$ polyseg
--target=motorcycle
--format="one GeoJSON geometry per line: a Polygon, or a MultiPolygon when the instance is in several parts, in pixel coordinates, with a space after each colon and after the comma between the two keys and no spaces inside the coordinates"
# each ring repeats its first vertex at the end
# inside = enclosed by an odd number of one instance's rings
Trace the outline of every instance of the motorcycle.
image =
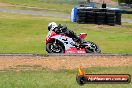
{"type": "Polygon", "coordinates": [[[98,45],[97,45],[93,42],[83,40],[86,38],[87,34],[85,33],[80,33],[79,37],[81,38],[82,42],[79,46],[76,44],[77,43],[73,41],[73,39],[67,36],[64,35],[66,34],[57,34],[53,31],[49,31],[46,37],[46,51],[49,53],[62,53],[67,54],[74,53],[72,54],[78,53],[82,54],[89,53],[101,53],[101,51],[98,45]]]}

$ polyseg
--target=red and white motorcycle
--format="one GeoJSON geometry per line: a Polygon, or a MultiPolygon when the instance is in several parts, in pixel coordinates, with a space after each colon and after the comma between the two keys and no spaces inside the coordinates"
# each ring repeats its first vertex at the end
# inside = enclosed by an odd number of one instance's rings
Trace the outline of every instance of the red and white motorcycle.
{"type": "Polygon", "coordinates": [[[81,38],[83,42],[78,46],[76,46],[76,44],[73,40],[72,38],[65,36],[65,34],[57,34],[53,31],[49,31],[49,32],[46,38],[46,51],[49,53],[66,53],[64,54],[75,53],[73,54],[78,53],[82,54],[87,53],[101,53],[101,50],[100,49],[95,43],[87,41],[87,42],[83,39],[86,38],[87,34],[85,33],[80,33],[79,37],[81,38]]]}

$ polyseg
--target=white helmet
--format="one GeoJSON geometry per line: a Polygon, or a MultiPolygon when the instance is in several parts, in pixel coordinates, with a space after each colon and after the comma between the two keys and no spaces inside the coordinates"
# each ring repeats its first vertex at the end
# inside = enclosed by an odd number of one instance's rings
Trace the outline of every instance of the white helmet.
{"type": "Polygon", "coordinates": [[[51,31],[55,29],[55,28],[59,26],[54,22],[52,22],[48,24],[48,30],[51,31]]]}

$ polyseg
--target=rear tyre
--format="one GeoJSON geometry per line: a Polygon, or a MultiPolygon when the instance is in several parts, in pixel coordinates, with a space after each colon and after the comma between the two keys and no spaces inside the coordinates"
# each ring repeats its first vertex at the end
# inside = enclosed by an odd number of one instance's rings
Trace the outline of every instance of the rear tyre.
{"type": "Polygon", "coordinates": [[[54,43],[48,43],[46,46],[46,51],[49,53],[64,53],[64,49],[63,46],[62,46],[59,44],[54,45],[54,43]]]}
{"type": "Polygon", "coordinates": [[[89,47],[85,49],[86,53],[101,53],[101,48],[100,50],[99,46],[92,42],[89,43],[91,43],[91,47],[89,47]]]}

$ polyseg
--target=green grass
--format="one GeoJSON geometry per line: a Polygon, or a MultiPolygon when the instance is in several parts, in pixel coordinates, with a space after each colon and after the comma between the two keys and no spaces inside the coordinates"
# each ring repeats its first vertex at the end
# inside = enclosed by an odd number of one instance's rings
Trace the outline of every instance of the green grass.
{"type": "MultiPolygon", "coordinates": [[[[132,87],[132,83],[128,84],[87,84],[83,86],[79,86],[76,82],[76,78],[77,71],[75,70],[62,70],[58,71],[46,70],[40,70],[38,71],[6,71],[0,72],[0,88],[63,88],[61,87],[66,88],[130,88],[132,87]]],[[[132,75],[132,70],[131,72],[132,67],[131,66],[129,67],[104,67],[88,68],[87,71],[88,74],[120,74],[128,74],[132,75]]]]}
{"type": "Polygon", "coordinates": [[[69,4],[69,2],[64,3],[66,2],[63,3],[64,0],[63,1],[59,0],[58,1],[56,0],[0,0],[0,2],[4,2],[14,4],[26,6],[35,7],[48,10],[60,12],[66,13],[70,13],[72,8],[75,6],[73,4],[69,4]]]}
{"type": "Polygon", "coordinates": [[[132,21],[132,15],[130,14],[123,14],[122,17],[127,19],[131,19],[132,21]]]}
{"type": "Polygon", "coordinates": [[[98,44],[100,47],[102,51],[102,53],[132,53],[132,23],[123,23],[122,26],[100,26],[92,24],[80,24],[72,23],[67,19],[56,18],[48,17],[43,17],[27,15],[21,15],[5,13],[0,13],[0,53],[39,53],[44,54],[46,53],[45,48],[45,37],[48,31],[47,28],[48,23],[53,21],[59,23],[65,24],[67,25],[69,29],[71,29],[77,33],[78,34],[82,32],[86,32],[88,35],[87,39],[86,40],[92,41],[98,44]]]}

